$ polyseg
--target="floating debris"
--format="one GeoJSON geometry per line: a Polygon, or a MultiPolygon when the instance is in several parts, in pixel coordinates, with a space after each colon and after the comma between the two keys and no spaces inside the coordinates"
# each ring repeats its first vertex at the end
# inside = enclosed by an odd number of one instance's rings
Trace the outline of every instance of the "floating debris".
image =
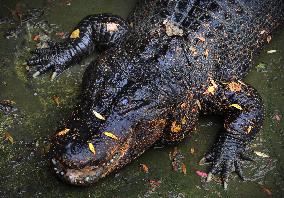
{"type": "Polygon", "coordinates": [[[9,132],[5,132],[4,135],[4,140],[8,140],[11,144],[14,144],[14,139],[10,133],[9,132]]]}
{"type": "Polygon", "coordinates": [[[266,193],[268,196],[272,196],[272,191],[269,189],[263,186],[261,186],[262,191],[266,193]]]}
{"type": "Polygon", "coordinates": [[[145,173],[149,173],[149,169],[147,165],[145,164],[140,164],[140,169],[145,173]]]}
{"type": "Polygon", "coordinates": [[[278,51],[274,50],[270,50],[266,52],[269,54],[276,53],[278,51]]]}
{"type": "Polygon", "coordinates": [[[258,156],[265,158],[271,157],[270,156],[264,153],[258,151],[254,151],[254,153],[258,156]]]}
{"type": "Polygon", "coordinates": [[[182,172],[185,176],[187,173],[187,169],[185,164],[183,162],[182,165],[182,172]]]}
{"type": "Polygon", "coordinates": [[[178,133],[180,132],[182,128],[181,125],[180,125],[176,123],[178,122],[174,121],[171,126],[171,132],[178,133]]]}
{"type": "Polygon", "coordinates": [[[52,98],[57,107],[61,106],[60,105],[59,98],[60,100],[59,96],[55,95],[52,97],[52,98]]]}
{"type": "Polygon", "coordinates": [[[256,66],[257,72],[266,72],[267,66],[265,63],[260,63],[256,66]]]}
{"type": "Polygon", "coordinates": [[[197,170],[196,173],[198,176],[205,178],[207,178],[208,174],[205,172],[197,170]]]}

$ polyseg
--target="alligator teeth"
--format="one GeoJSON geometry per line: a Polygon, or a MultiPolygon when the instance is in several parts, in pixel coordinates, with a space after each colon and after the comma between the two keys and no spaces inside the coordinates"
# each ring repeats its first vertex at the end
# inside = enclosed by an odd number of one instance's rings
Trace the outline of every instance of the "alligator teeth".
{"type": "Polygon", "coordinates": [[[40,74],[40,72],[39,71],[35,72],[32,76],[34,78],[38,77],[40,74]]]}

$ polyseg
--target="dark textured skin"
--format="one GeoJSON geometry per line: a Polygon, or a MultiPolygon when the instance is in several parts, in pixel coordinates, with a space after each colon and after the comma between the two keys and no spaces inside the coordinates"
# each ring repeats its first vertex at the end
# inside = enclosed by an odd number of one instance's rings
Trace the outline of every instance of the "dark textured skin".
{"type": "Polygon", "coordinates": [[[49,48],[36,50],[27,64],[37,66],[37,71],[33,76],[35,77],[50,70],[54,71],[53,78],[97,48],[103,52],[98,59],[90,64],[84,74],[81,99],[66,123],[53,137],[52,160],[54,168],[59,177],[70,184],[79,185],[90,185],[132,161],[159,140],[168,143],[175,143],[180,141],[192,131],[196,124],[200,113],[216,113],[224,115],[224,129],[211,152],[206,155],[202,162],[213,162],[207,180],[211,180],[212,174],[221,174],[226,188],[230,172],[236,171],[243,178],[241,161],[245,156],[246,147],[259,131],[262,125],[264,112],[262,101],[255,89],[241,81],[252,66],[251,60],[253,55],[258,52],[268,36],[283,20],[283,1],[264,0],[260,1],[207,0],[203,1],[185,0],[141,0],[127,22],[118,16],[106,14],[87,16],[73,30],[80,30],[79,38],[70,38],[49,48]],[[168,31],[169,26],[183,31],[172,34],[168,31]]]}

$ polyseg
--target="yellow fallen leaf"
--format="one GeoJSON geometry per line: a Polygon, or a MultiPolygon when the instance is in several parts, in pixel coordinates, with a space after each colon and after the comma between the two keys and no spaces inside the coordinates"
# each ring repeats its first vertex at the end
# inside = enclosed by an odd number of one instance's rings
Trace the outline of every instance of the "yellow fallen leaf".
{"type": "Polygon", "coordinates": [[[182,125],[185,125],[186,123],[186,117],[184,116],[181,121],[182,125]]]}
{"type": "Polygon", "coordinates": [[[243,110],[241,106],[237,104],[232,104],[228,107],[235,107],[236,109],[243,110]]]}
{"type": "Polygon", "coordinates": [[[195,149],[194,148],[190,148],[190,153],[193,155],[195,153],[195,149]]]}
{"type": "Polygon", "coordinates": [[[13,144],[14,142],[14,140],[12,136],[9,132],[5,132],[4,135],[4,139],[9,141],[9,142],[13,144]]]}
{"type": "Polygon", "coordinates": [[[97,111],[93,110],[93,113],[98,119],[102,120],[106,120],[104,116],[103,116],[99,113],[97,111]]]}
{"type": "Polygon", "coordinates": [[[181,130],[181,125],[177,124],[177,123],[178,122],[174,121],[171,126],[171,131],[175,133],[179,133],[181,130]]]}
{"type": "Polygon", "coordinates": [[[251,131],[253,127],[251,126],[250,125],[247,129],[247,133],[248,135],[251,131]]]}
{"type": "Polygon", "coordinates": [[[96,152],[94,145],[92,143],[88,143],[89,149],[95,156],[96,152]]]}
{"type": "Polygon", "coordinates": [[[112,133],[110,132],[103,132],[104,135],[113,139],[118,140],[118,137],[112,133]]]}
{"type": "Polygon", "coordinates": [[[206,91],[205,94],[210,94],[214,95],[214,94],[216,90],[215,86],[209,86],[206,91]]]}
{"type": "Polygon", "coordinates": [[[81,30],[77,29],[75,30],[71,33],[70,38],[75,39],[75,38],[79,38],[80,32],[80,31],[81,30]]]}
{"type": "Polygon", "coordinates": [[[228,86],[230,90],[231,91],[236,92],[241,91],[241,84],[234,82],[230,82],[228,85],[228,86]]]}
{"type": "Polygon", "coordinates": [[[259,156],[264,158],[268,158],[270,156],[266,154],[258,151],[254,151],[255,154],[259,156]]]}
{"type": "Polygon", "coordinates": [[[66,128],[60,131],[56,134],[58,136],[62,136],[66,134],[70,131],[70,129],[66,128]]]}

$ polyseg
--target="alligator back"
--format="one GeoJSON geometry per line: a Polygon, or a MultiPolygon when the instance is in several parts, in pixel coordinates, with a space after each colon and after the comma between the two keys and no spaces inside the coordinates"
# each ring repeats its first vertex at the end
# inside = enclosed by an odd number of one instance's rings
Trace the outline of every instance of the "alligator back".
{"type": "Polygon", "coordinates": [[[239,79],[244,77],[252,66],[252,55],[258,52],[273,30],[284,21],[284,5],[283,1],[273,0],[238,0],[162,0],[141,0],[137,8],[131,16],[131,21],[134,25],[134,31],[139,32],[148,32],[150,34],[158,29],[164,28],[166,20],[183,31],[177,35],[170,36],[181,36],[185,42],[185,51],[187,52],[189,65],[193,65],[195,69],[191,70],[194,74],[190,75],[194,77],[208,72],[222,80],[227,80],[235,78],[239,79]]]}

